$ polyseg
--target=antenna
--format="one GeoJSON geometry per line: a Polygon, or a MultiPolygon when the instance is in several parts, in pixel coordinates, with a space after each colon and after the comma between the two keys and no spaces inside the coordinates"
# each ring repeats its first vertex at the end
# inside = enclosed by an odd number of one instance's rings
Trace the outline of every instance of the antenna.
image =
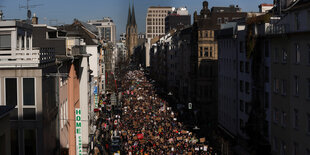
{"type": "Polygon", "coordinates": [[[19,6],[19,8],[23,8],[26,9],[27,13],[27,19],[30,20],[31,16],[31,12],[30,8],[34,8],[38,6],[42,6],[42,4],[33,5],[29,5],[29,1],[31,0],[25,0],[27,1],[26,6],[19,6]]]}

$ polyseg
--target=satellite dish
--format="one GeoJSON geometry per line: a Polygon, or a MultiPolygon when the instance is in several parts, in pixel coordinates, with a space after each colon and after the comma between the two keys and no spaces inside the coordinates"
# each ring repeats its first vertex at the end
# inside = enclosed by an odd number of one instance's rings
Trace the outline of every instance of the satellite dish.
{"type": "Polygon", "coordinates": [[[31,11],[29,10],[28,9],[27,14],[28,19],[32,18],[31,17],[31,11]]]}

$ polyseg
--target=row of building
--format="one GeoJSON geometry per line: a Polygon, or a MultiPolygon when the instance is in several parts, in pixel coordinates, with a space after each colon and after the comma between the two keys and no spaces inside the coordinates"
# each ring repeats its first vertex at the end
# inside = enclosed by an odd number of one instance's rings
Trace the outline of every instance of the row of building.
{"type": "Polygon", "coordinates": [[[263,4],[259,6],[261,12],[242,12],[238,6],[220,7],[213,7],[209,9],[208,2],[204,2],[200,14],[194,13],[194,21],[192,25],[177,24],[180,26],[171,28],[154,26],[154,22],[163,23],[162,19],[169,20],[165,11],[166,7],[148,10],[147,18],[146,37],[150,38],[142,46],[144,50],[138,50],[140,58],[138,63],[150,69],[152,77],[164,87],[164,94],[173,94],[174,102],[186,105],[190,102],[200,124],[201,132],[219,144],[217,148],[224,154],[229,154],[233,152],[240,154],[310,154],[309,136],[310,130],[310,117],[309,98],[310,94],[309,49],[309,0],[281,0],[271,4],[263,4]],[[165,33],[162,29],[168,29],[165,33]],[[160,20],[151,19],[156,17],[160,20]]]}
{"type": "Polygon", "coordinates": [[[104,95],[115,90],[114,83],[115,78],[114,73],[116,67],[115,64],[119,55],[126,56],[124,47],[117,48],[115,44],[115,26],[112,20],[108,18],[87,23],[75,19],[73,23],[69,25],[57,26],[51,26],[43,24],[38,24],[38,18],[34,16],[31,20],[13,20],[3,19],[3,14],[1,11],[0,16],[0,117],[1,124],[0,133],[0,143],[1,145],[0,154],[14,154],[18,155],[29,154],[89,154],[93,147],[93,138],[95,129],[92,125],[94,116],[94,109],[98,108],[99,100],[104,99],[104,95]],[[117,52],[119,48],[124,50],[117,52]]]}

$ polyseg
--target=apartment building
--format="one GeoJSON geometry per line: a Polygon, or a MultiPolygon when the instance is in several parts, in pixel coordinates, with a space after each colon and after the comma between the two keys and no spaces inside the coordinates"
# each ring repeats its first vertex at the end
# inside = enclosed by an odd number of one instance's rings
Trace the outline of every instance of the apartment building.
{"type": "Polygon", "coordinates": [[[55,48],[53,47],[45,48],[33,47],[33,26],[30,24],[22,21],[14,20],[1,20],[0,23],[1,38],[0,49],[1,56],[0,57],[0,101],[1,105],[15,106],[11,116],[11,154],[55,154],[60,150],[56,147],[58,142],[57,135],[57,120],[58,110],[55,99],[56,95],[55,78],[49,76],[50,73],[56,73],[55,56],[55,48]]]}
{"type": "Polygon", "coordinates": [[[152,39],[157,36],[165,35],[165,19],[169,12],[171,12],[175,9],[171,7],[156,6],[152,6],[148,8],[146,18],[146,38],[150,38],[152,39]]]}
{"type": "Polygon", "coordinates": [[[115,44],[116,42],[116,26],[112,19],[109,17],[104,17],[103,19],[99,20],[90,20],[89,19],[88,24],[96,26],[98,29],[98,37],[102,40],[109,42],[109,41],[115,44]]]}
{"type": "Polygon", "coordinates": [[[192,104],[202,111],[204,111],[201,116],[203,121],[204,127],[209,128],[209,130],[214,129],[217,125],[217,106],[218,92],[217,88],[218,88],[217,82],[218,78],[218,43],[215,35],[215,31],[220,29],[220,25],[229,21],[240,18],[243,18],[247,16],[247,13],[241,12],[240,8],[234,6],[224,7],[212,7],[210,11],[209,6],[207,1],[202,2],[202,8],[199,16],[196,10],[194,14],[194,19],[192,39],[192,51],[196,51],[191,53],[191,82],[192,86],[190,92],[191,100],[192,104]],[[208,126],[205,124],[209,124],[208,126]]]}
{"type": "Polygon", "coordinates": [[[271,108],[272,112],[271,135],[272,152],[277,155],[290,154],[296,155],[301,154],[310,155],[310,108],[309,104],[310,92],[310,71],[309,73],[310,55],[309,24],[310,22],[309,1],[281,1],[282,4],[286,4],[282,8],[284,16],[280,19],[277,25],[270,27],[270,40],[271,82],[271,108]]]}

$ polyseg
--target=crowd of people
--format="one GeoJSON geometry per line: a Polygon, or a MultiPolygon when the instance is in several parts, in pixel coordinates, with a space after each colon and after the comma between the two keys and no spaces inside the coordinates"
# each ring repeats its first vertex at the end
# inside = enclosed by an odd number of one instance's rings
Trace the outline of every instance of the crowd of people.
{"type": "Polygon", "coordinates": [[[208,144],[205,138],[198,138],[192,131],[187,131],[182,123],[177,121],[177,114],[173,112],[166,101],[162,99],[156,94],[153,86],[144,75],[143,71],[137,70],[127,72],[122,82],[122,114],[119,122],[115,129],[120,135],[122,143],[121,149],[128,155],[139,154],[145,155],[156,154],[189,154],[187,155],[196,154],[200,154],[209,155],[213,154],[213,149],[208,144]]]}

